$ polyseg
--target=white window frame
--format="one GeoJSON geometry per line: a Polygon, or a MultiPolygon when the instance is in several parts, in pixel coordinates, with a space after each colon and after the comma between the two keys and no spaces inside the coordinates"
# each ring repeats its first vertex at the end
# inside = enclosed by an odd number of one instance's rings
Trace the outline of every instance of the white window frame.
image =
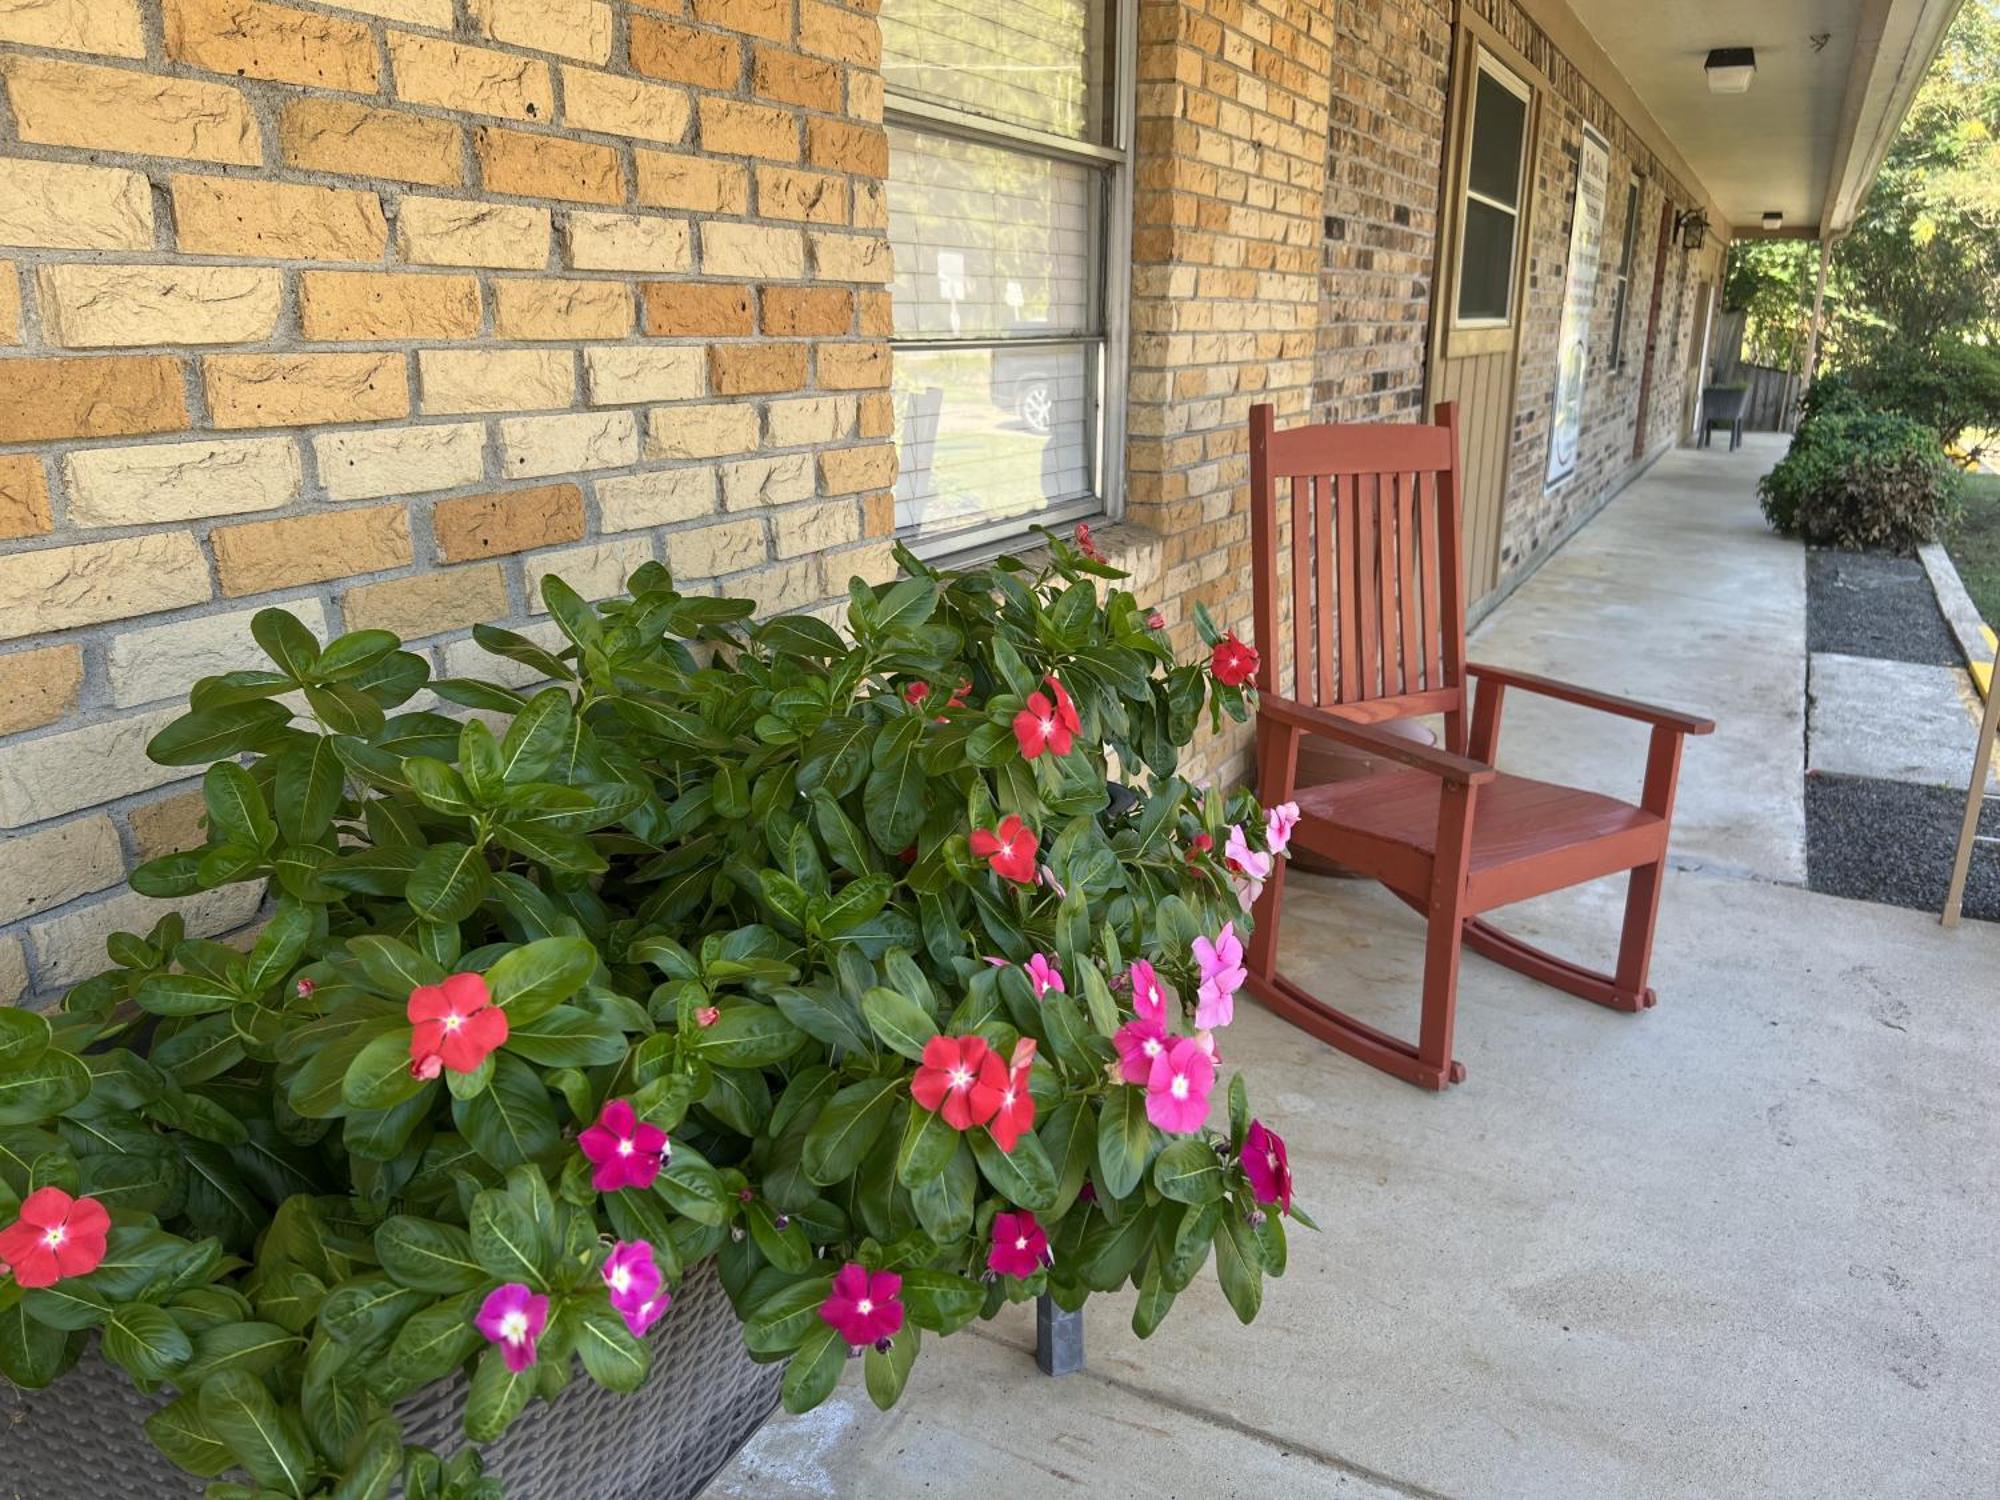
{"type": "Polygon", "coordinates": [[[898,537],[919,557],[942,564],[971,563],[1037,544],[1032,526],[1058,530],[1078,522],[1116,521],[1125,509],[1126,394],[1129,369],[1133,142],[1136,126],[1137,0],[1106,0],[1113,10],[1108,144],[1097,144],[1002,121],[886,88],[885,123],[954,136],[983,145],[1096,169],[1103,195],[1095,295],[1100,309],[1102,335],[1027,337],[891,337],[891,351],[1057,348],[1095,351],[1095,386],[1086,420],[1093,493],[1033,514],[975,525],[938,538],[898,537]]]}
{"type": "Polygon", "coordinates": [[[1466,97],[1466,125],[1460,149],[1456,239],[1454,250],[1450,327],[1455,330],[1505,329],[1514,326],[1519,304],[1518,278],[1527,223],[1528,199],[1532,190],[1527,167],[1535,130],[1535,90],[1482,45],[1477,48],[1466,97]],[[1470,182],[1472,155],[1478,127],[1478,82],[1482,72],[1523,101],[1524,111],[1520,148],[1516,163],[1516,203],[1510,206],[1472,189],[1470,182]],[[1464,283],[1464,262],[1469,216],[1466,204],[1476,202],[1509,216],[1514,222],[1506,280],[1508,306],[1505,316],[1472,318],[1461,317],[1464,283]]]}

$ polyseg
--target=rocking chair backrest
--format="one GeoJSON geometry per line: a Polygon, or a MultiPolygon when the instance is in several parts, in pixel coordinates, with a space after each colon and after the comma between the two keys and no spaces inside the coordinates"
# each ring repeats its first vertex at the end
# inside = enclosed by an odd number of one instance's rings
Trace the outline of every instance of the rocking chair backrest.
{"type": "Polygon", "coordinates": [[[1255,644],[1260,654],[1258,688],[1368,723],[1439,712],[1448,715],[1448,740],[1461,741],[1465,620],[1460,554],[1459,449],[1455,403],[1436,408],[1437,424],[1322,424],[1277,431],[1271,405],[1253,406],[1250,421],[1255,644]],[[1280,630],[1280,487],[1288,491],[1290,520],[1291,638],[1287,673],[1280,630]]]}

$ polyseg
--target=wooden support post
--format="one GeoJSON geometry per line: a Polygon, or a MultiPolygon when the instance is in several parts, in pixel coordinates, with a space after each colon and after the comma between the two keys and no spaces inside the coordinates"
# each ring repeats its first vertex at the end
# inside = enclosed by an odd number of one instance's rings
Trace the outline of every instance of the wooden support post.
{"type": "Polygon", "coordinates": [[[1996,730],[2000,730],[2000,656],[1996,656],[1995,676],[1989,678],[1985,707],[1945,904],[1941,917],[1942,926],[1954,927],[1959,919],[1989,773],[1996,736],[1996,730]]]}

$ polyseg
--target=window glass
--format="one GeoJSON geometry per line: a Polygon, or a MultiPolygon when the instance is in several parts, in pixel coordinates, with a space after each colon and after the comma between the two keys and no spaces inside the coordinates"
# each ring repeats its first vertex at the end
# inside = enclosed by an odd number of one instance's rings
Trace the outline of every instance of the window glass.
{"type": "Polygon", "coordinates": [[[1614,370],[1624,367],[1624,337],[1631,275],[1638,227],[1640,196],[1639,184],[1636,180],[1629,184],[1625,210],[1626,216],[1616,280],[1613,333],[1610,354],[1610,365],[1614,370]]]}
{"type": "Polygon", "coordinates": [[[1100,0],[885,0],[881,13],[884,82],[893,93],[1080,140],[1100,141],[1106,137],[1104,72],[1109,4],[1100,0]]]}
{"type": "Polygon", "coordinates": [[[1514,209],[1519,203],[1522,151],[1528,103],[1483,68],[1477,75],[1473,130],[1467,180],[1471,192],[1494,203],[1514,209]]]}
{"type": "Polygon", "coordinates": [[[1459,321],[1504,321],[1509,317],[1516,215],[1476,200],[1467,200],[1465,213],[1458,307],[1459,321]]]}

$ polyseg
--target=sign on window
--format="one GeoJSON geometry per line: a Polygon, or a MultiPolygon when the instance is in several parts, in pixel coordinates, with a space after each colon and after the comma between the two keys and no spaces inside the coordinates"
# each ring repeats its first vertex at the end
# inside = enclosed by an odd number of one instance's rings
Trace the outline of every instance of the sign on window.
{"type": "Polygon", "coordinates": [[[1552,487],[1568,478],[1577,469],[1589,351],[1589,328],[1600,264],[1603,222],[1609,170],[1609,143],[1586,125],[1581,146],[1559,338],[1557,385],[1552,409],[1551,440],[1546,485],[1552,487]]]}

